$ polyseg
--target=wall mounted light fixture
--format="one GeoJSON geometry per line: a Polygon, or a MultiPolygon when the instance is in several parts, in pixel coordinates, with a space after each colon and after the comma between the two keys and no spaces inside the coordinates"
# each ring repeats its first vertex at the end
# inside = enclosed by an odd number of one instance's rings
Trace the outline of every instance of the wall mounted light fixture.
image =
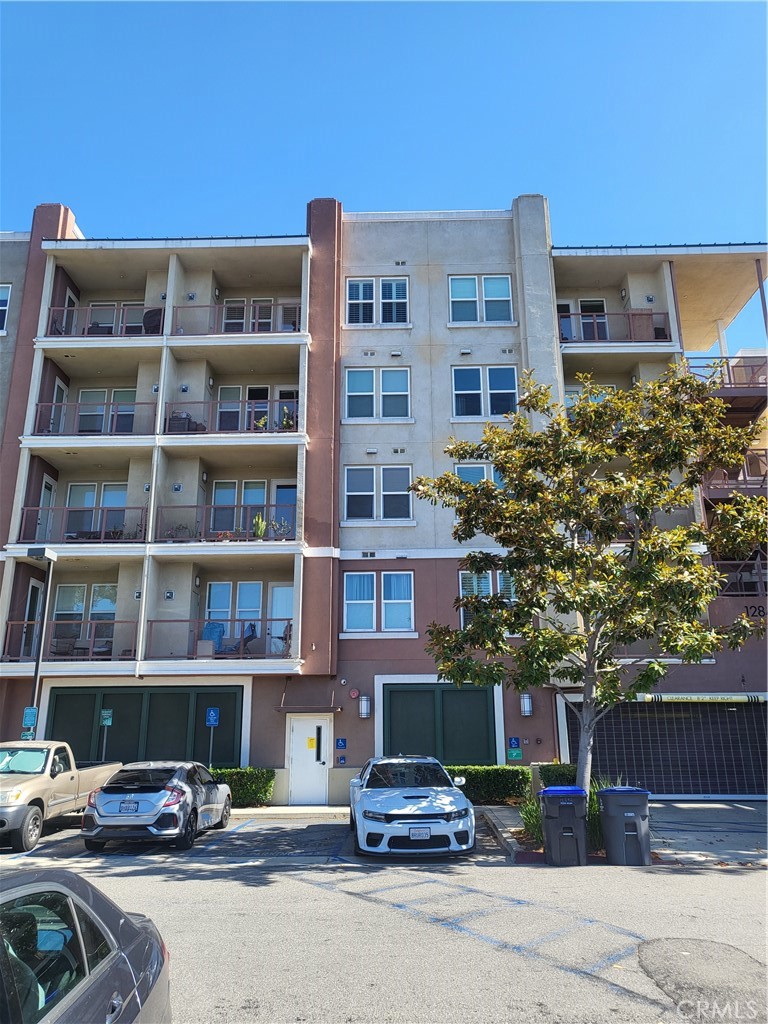
{"type": "Polygon", "coordinates": [[[200,588],[201,580],[198,574],[194,578],[194,584],[196,588],[200,588]]]}
{"type": "Polygon", "coordinates": [[[180,386],[179,384],[179,389],[180,393],[189,393],[190,389],[188,384],[181,384],[180,386]]]}
{"type": "Polygon", "coordinates": [[[207,482],[208,476],[207,472],[203,471],[202,475],[201,473],[201,478],[203,483],[207,482]]]}
{"type": "Polygon", "coordinates": [[[533,715],[533,704],[531,695],[527,693],[520,694],[520,706],[521,716],[525,717],[529,717],[533,715]]]}
{"type": "Polygon", "coordinates": [[[362,719],[370,718],[371,714],[371,699],[369,696],[361,695],[358,700],[359,716],[362,719]]]}
{"type": "Polygon", "coordinates": [[[187,294],[187,300],[191,302],[196,300],[196,292],[190,292],[188,293],[187,294]]]}
{"type": "Polygon", "coordinates": [[[214,384],[214,378],[209,376],[208,381],[208,385],[211,389],[212,388],[214,384]]]}
{"type": "Polygon", "coordinates": [[[215,289],[214,287],[214,297],[216,301],[218,301],[220,297],[220,290],[217,286],[215,289]]]}

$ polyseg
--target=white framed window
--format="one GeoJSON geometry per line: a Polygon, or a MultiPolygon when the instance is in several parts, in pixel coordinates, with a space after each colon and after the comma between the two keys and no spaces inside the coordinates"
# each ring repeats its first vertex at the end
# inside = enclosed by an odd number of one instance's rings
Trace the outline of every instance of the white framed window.
{"type": "Polygon", "coordinates": [[[351,466],[345,468],[345,497],[344,508],[346,521],[367,520],[410,520],[412,516],[412,496],[410,490],[413,469],[409,466],[360,467],[351,466]]]}
{"type": "Polygon", "coordinates": [[[453,414],[454,418],[493,418],[517,411],[517,372],[515,366],[462,366],[452,368],[453,414]]]}
{"type": "Polygon", "coordinates": [[[408,368],[387,369],[349,368],[346,372],[346,418],[351,419],[375,418],[394,419],[407,419],[410,414],[410,372],[408,368]]]}
{"type": "Polygon", "coordinates": [[[351,326],[406,326],[409,322],[409,285],[407,277],[368,278],[348,278],[347,282],[346,325],[351,326]]]}
{"type": "Polygon", "coordinates": [[[413,631],[413,572],[382,572],[382,631],[413,631]]]}
{"type": "Polygon", "coordinates": [[[508,607],[516,602],[516,597],[514,581],[512,576],[508,573],[500,571],[496,573],[496,581],[497,593],[503,597],[508,607]]]}
{"type": "Polygon", "coordinates": [[[508,324],[513,321],[512,306],[511,279],[509,275],[469,275],[449,277],[450,323],[457,324],[473,323],[508,324]]]}
{"type": "MultiPolygon", "coordinates": [[[[491,572],[486,572],[477,574],[461,571],[459,575],[459,584],[460,594],[462,598],[473,596],[486,597],[491,594],[491,572]]],[[[466,628],[472,620],[472,613],[466,609],[461,609],[461,628],[466,628]]]]}
{"type": "MultiPolygon", "coordinates": [[[[583,392],[583,385],[566,385],[564,389],[564,404],[567,414],[570,415],[570,410],[583,392]]],[[[599,386],[614,392],[617,386],[613,384],[600,384],[599,386]]],[[[605,396],[591,398],[591,401],[596,403],[602,401],[605,396]]]]}
{"type": "Polygon", "coordinates": [[[12,286],[9,284],[0,284],[0,331],[6,330],[7,316],[12,286]]]}
{"type": "Polygon", "coordinates": [[[344,576],[344,612],[343,619],[345,632],[374,631],[375,627],[375,573],[346,572],[344,576]]]}
{"type": "Polygon", "coordinates": [[[261,581],[247,580],[234,583],[227,581],[212,581],[208,583],[206,605],[206,620],[224,623],[226,630],[226,635],[232,637],[241,637],[252,622],[254,626],[254,635],[261,636],[261,628],[263,585],[261,581]]]}
{"type": "Polygon", "coordinates": [[[495,483],[497,487],[503,487],[504,483],[503,479],[499,471],[490,463],[458,463],[454,465],[453,471],[462,481],[472,484],[476,484],[486,480],[491,480],[495,483]]]}

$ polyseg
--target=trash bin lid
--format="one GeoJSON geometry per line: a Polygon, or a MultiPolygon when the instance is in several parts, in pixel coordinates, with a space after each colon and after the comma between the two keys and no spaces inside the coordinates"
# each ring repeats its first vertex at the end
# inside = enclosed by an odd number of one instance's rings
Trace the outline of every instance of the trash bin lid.
{"type": "Polygon", "coordinates": [[[572,796],[576,795],[581,796],[586,796],[586,792],[583,788],[575,786],[555,786],[551,787],[546,787],[539,791],[538,795],[551,796],[572,796]]]}
{"type": "Polygon", "coordinates": [[[613,787],[608,787],[598,790],[598,795],[605,793],[642,793],[650,797],[651,792],[643,788],[628,786],[615,786],[613,787]]]}

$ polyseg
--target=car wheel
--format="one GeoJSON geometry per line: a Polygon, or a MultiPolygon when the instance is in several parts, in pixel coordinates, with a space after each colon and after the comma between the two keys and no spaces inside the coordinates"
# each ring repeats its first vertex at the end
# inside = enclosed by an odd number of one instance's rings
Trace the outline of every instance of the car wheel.
{"type": "Polygon", "coordinates": [[[176,840],[175,845],[178,850],[189,850],[194,844],[197,834],[197,811],[191,810],[188,816],[183,833],[176,840]]]}
{"type": "Polygon", "coordinates": [[[27,812],[20,827],[11,834],[11,844],[13,849],[18,852],[28,852],[36,846],[42,832],[43,819],[41,811],[36,807],[30,807],[27,812]]]}
{"type": "Polygon", "coordinates": [[[224,829],[227,827],[231,813],[231,799],[227,796],[223,809],[221,819],[212,827],[215,829],[224,829]]]}
{"type": "Polygon", "coordinates": [[[106,845],[106,841],[98,840],[86,837],[84,840],[85,849],[92,852],[103,852],[106,845]]]}

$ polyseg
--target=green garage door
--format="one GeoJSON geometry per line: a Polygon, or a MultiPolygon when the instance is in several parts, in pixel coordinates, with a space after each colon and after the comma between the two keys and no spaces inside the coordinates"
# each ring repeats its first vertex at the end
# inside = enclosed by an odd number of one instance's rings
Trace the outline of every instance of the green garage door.
{"type": "Polygon", "coordinates": [[[493,691],[489,689],[469,686],[460,689],[447,685],[430,684],[426,685],[384,686],[384,753],[391,756],[398,753],[431,755],[448,764],[490,765],[496,763],[494,736],[493,691]]]}
{"type": "Polygon", "coordinates": [[[235,687],[190,688],[130,688],[52,688],[45,737],[70,743],[77,760],[98,760],[102,755],[104,732],[101,724],[101,710],[112,709],[112,726],[107,729],[106,759],[127,762],[142,760],[196,760],[208,764],[210,731],[205,725],[206,708],[219,707],[219,725],[214,731],[213,763],[219,767],[239,766],[242,711],[242,689],[235,687]]]}

